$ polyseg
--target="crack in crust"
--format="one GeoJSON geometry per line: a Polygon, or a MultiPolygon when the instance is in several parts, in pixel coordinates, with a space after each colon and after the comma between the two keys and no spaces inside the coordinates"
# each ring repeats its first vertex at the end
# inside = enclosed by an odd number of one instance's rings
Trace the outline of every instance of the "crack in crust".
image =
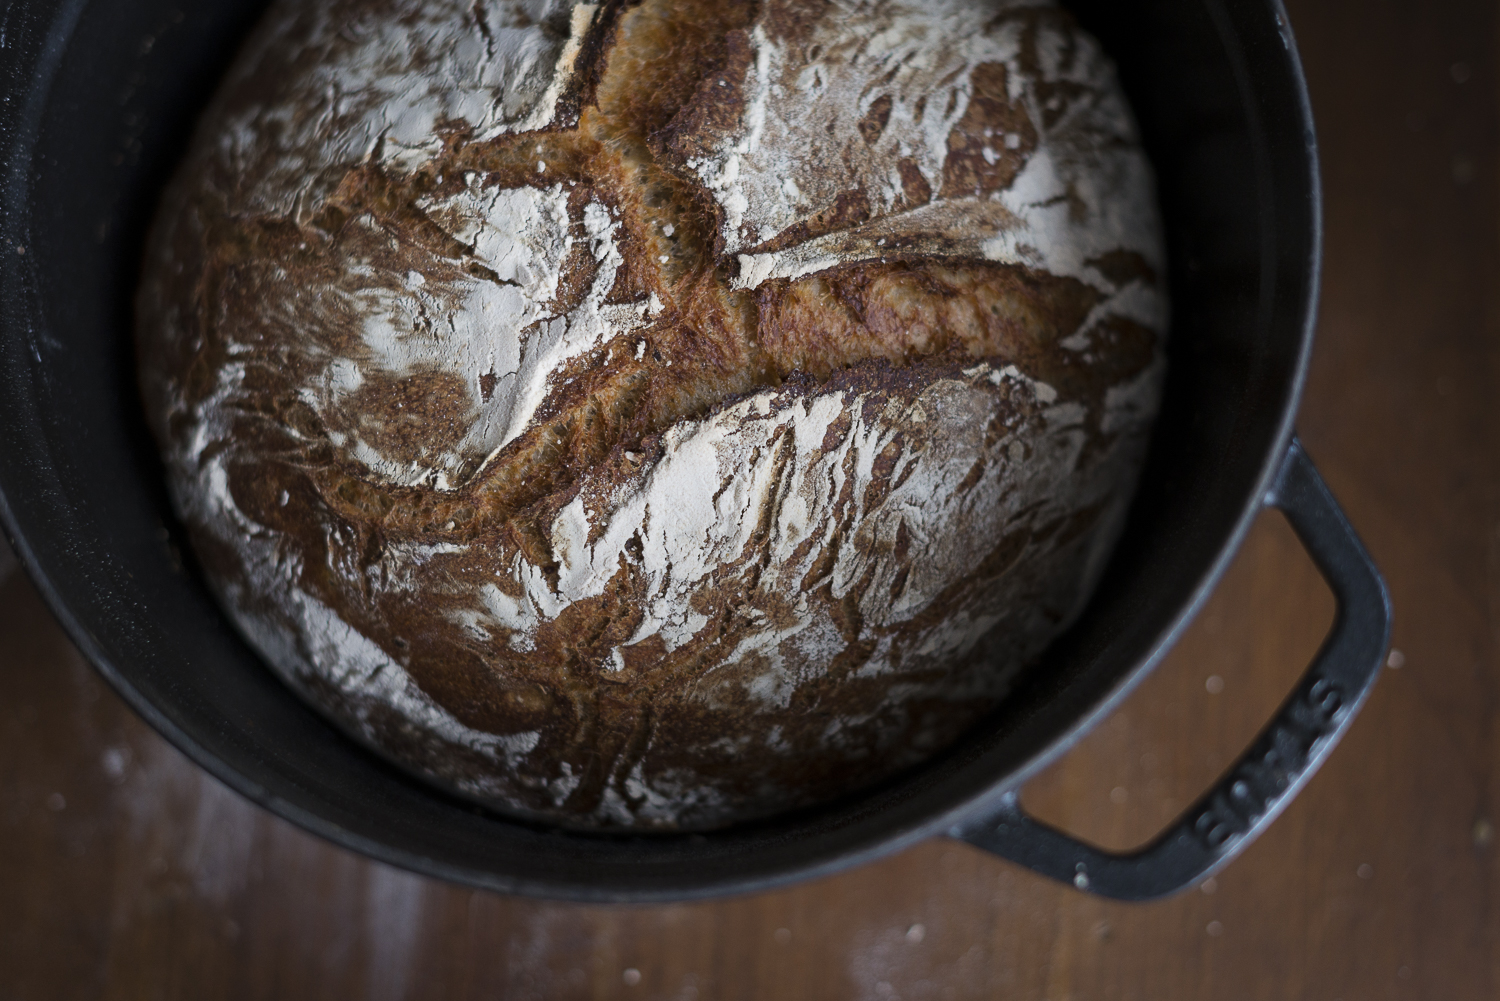
{"type": "MultiPolygon", "coordinates": [[[[1150,262],[1124,246],[1087,262],[1112,290],[1020,263],[941,255],[942,235],[882,238],[880,255],[744,286],[745,256],[726,252],[724,203],[694,166],[706,134],[729,133],[764,17],[785,35],[787,4],[609,0],[556,40],[573,67],[551,120],[536,128],[487,135],[462,118],[437,123],[434,147],[413,167],[383,131],[365,158],[322,171],[312,195],[276,211],[245,211],[232,201],[239,181],[180,182],[157,230],[140,307],[143,384],[204,567],[254,640],[286,675],[360,737],[409,767],[489,803],[571,823],[705,828],[824,798],[921,760],[993,704],[1015,670],[1076,611],[1124,507],[1161,376],[1159,331],[1106,308],[1115,291],[1159,284],[1150,262]],[[473,383],[420,358],[398,373],[373,365],[366,320],[379,296],[421,287],[411,331],[435,343],[458,342],[451,310],[459,289],[534,296],[537,276],[492,251],[459,205],[521,195],[549,208],[560,252],[543,307],[516,336],[538,343],[562,317],[633,309],[639,321],[556,361],[523,425],[475,450],[472,430],[520,376],[492,360],[473,383]],[[737,421],[743,466],[715,478],[707,509],[742,505],[745,531],[688,598],[689,636],[671,641],[654,620],[681,567],[646,574],[674,513],[650,507],[620,514],[719,421],[737,421]],[[352,663],[349,653],[318,648],[304,622],[331,615],[370,663],[389,663],[461,729],[441,738],[378,697],[358,696],[301,664],[352,663]],[[943,515],[967,533],[974,566],[939,580],[922,566],[951,549],[918,514],[926,477],[985,513],[943,515]],[[987,591],[1032,603],[957,642],[940,638],[955,608],[978,616],[987,591]],[[1038,469],[1077,492],[1079,503],[1031,501],[1020,465],[1035,455],[1038,469]],[[308,392],[347,361],[359,374],[315,406],[308,392]],[[215,488],[241,521],[227,533],[203,498],[215,488]],[[787,674],[765,636],[808,652],[787,674]],[[815,477],[830,482],[817,518],[805,511],[815,477]],[[1139,399],[1122,418],[1110,395],[1132,384],[1139,399]],[[747,761],[746,741],[795,753],[747,761]],[[578,542],[558,533],[570,517],[588,522],[578,542]],[[543,610],[536,595],[585,595],[543,610]],[[575,580],[591,552],[613,558],[575,580]],[[199,452],[207,413],[222,421],[199,452]],[[633,517],[634,535],[605,537],[633,517]],[[385,469],[425,471],[407,483],[385,469]],[[811,452],[799,427],[819,426],[811,452]],[[531,623],[501,635],[497,621],[531,623]],[[438,473],[434,454],[459,456],[438,473]],[[905,673],[877,668],[907,657],[905,673]]],[[[875,240],[864,228],[957,197],[996,197],[1010,189],[1063,106],[1094,94],[1059,83],[1042,92],[1051,121],[1034,122],[1001,63],[974,68],[968,105],[945,140],[946,167],[932,182],[909,156],[893,164],[902,194],[889,212],[855,189],[749,251],[771,255],[819,239],[875,240]],[[1018,138],[996,153],[995,130],[1018,138]]],[[[855,126],[873,149],[908,108],[876,95],[855,126]]],[[[492,2],[465,11],[492,62],[503,45],[492,2]]],[[[1036,28],[1052,14],[1009,13],[1030,21],[1022,63],[1039,77],[1036,28]]]]}

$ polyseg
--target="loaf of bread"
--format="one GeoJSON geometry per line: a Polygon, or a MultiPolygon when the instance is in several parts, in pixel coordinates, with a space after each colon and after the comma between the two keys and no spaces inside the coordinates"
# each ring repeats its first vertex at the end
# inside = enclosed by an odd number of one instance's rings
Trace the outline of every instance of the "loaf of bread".
{"type": "Polygon", "coordinates": [[[449,790],[510,813],[569,826],[704,830],[819,802],[878,782],[939,752],[984,715],[1081,609],[1118,533],[1137,477],[1164,370],[1165,267],[1151,175],[1109,60],[1063,11],[1028,0],[606,0],[279,0],[232,67],[163,203],[147,252],[137,314],[143,394],[200,567],[249,641],[293,688],[368,747],[449,790]]]}

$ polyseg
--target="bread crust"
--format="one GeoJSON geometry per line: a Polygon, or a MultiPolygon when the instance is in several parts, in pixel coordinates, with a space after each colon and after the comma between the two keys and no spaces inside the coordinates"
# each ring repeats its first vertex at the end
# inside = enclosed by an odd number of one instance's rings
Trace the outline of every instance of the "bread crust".
{"type": "Polygon", "coordinates": [[[1122,523],[1160,391],[1166,321],[1162,254],[1150,173],[1108,61],[1062,12],[1033,4],[659,0],[579,6],[541,1],[289,0],[272,8],[216,98],[154,226],[137,310],[141,384],[179,508],[207,577],[248,639],[291,685],[358,739],[424,777],[499,809],[566,825],[703,830],[829,799],[925,760],[984,714],[1082,608],[1122,523]]]}

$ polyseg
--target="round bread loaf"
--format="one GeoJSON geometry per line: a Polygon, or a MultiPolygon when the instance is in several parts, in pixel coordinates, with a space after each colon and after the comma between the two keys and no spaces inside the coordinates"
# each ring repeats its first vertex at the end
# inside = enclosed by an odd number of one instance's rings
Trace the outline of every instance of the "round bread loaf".
{"type": "Polygon", "coordinates": [[[164,202],[148,249],[138,313],[142,387],[200,565],[244,634],[288,683],[365,744],[448,789],[512,813],[575,826],[706,829],[843,795],[931,756],[973,724],[1081,609],[1123,521],[1160,391],[1166,304],[1153,182],[1110,62],[1062,11],[1027,0],[650,0],[589,5],[536,0],[283,0],[272,8],[228,76],[164,202]]]}

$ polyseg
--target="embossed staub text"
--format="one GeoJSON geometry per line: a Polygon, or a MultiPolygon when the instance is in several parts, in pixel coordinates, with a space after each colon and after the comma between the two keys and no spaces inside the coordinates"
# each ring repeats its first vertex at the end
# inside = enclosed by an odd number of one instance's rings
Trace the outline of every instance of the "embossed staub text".
{"type": "Polygon", "coordinates": [[[1286,792],[1306,768],[1315,745],[1334,731],[1346,698],[1337,684],[1323,677],[1304,687],[1223,784],[1219,785],[1193,823],[1193,831],[1210,850],[1217,850],[1234,836],[1246,833],[1276,799],[1286,792]]]}

